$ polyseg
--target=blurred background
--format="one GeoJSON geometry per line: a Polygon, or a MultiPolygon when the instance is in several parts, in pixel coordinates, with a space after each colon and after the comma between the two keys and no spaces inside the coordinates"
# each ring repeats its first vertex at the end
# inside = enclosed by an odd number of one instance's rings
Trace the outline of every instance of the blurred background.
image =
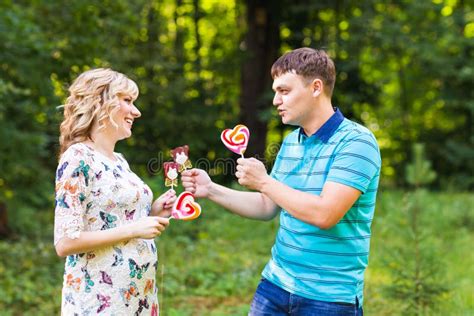
{"type": "MultiPolygon", "coordinates": [[[[283,126],[272,105],[270,66],[285,51],[304,46],[326,49],[336,63],[337,75],[333,104],[341,109],[345,116],[368,127],[377,136],[383,159],[382,176],[373,228],[370,262],[366,275],[364,312],[369,315],[472,315],[474,311],[474,259],[472,248],[474,233],[474,3],[466,0],[337,1],[265,0],[107,0],[101,1],[1,0],[0,5],[0,315],[59,315],[61,286],[64,260],[56,256],[52,243],[54,207],[54,175],[57,162],[58,132],[63,112],[56,108],[65,101],[68,86],[77,75],[90,68],[108,67],[124,73],[137,82],[141,93],[136,103],[143,116],[134,124],[133,137],[119,144],[117,150],[123,153],[137,173],[159,194],[165,190],[160,170],[161,162],[171,160],[169,149],[188,143],[191,161],[205,161],[215,181],[238,187],[233,181],[233,175],[216,159],[237,158],[220,143],[220,130],[243,122],[252,132],[246,157],[257,156],[271,166],[278,144],[293,127],[283,126]]],[[[239,218],[206,201],[202,201],[204,215],[192,222],[174,222],[158,242],[160,262],[157,276],[162,315],[246,315],[262,269],[269,257],[279,220],[259,222],[239,218]]]]}

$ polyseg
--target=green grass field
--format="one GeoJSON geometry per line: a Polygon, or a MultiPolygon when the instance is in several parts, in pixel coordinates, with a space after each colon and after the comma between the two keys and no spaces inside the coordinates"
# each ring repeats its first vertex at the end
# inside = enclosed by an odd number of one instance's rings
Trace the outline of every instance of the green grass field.
{"type": "MultiPolygon", "coordinates": [[[[157,240],[159,252],[159,263],[157,276],[162,315],[246,315],[262,269],[268,260],[278,224],[278,219],[268,222],[252,221],[235,216],[207,201],[201,201],[203,213],[199,219],[191,222],[173,221],[164,235],[157,240]]],[[[427,253],[434,255],[434,262],[442,264],[437,281],[449,289],[437,298],[434,306],[430,306],[421,314],[432,315],[472,315],[474,310],[474,260],[472,252],[472,243],[474,235],[474,194],[426,193],[421,201],[423,232],[424,236],[422,247],[428,248],[427,253]]],[[[32,224],[33,232],[10,241],[0,240],[0,315],[59,315],[63,260],[56,256],[52,244],[52,213],[43,212],[35,217],[36,225],[32,224]]],[[[405,302],[390,295],[386,288],[394,282],[394,269],[406,266],[407,270],[415,262],[409,251],[412,247],[409,236],[410,217],[405,206],[411,202],[405,194],[400,192],[380,192],[373,228],[369,266],[366,275],[364,312],[368,315],[407,315],[402,312],[405,302]],[[400,246],[409,252],[399,252],[400,246]]]]}

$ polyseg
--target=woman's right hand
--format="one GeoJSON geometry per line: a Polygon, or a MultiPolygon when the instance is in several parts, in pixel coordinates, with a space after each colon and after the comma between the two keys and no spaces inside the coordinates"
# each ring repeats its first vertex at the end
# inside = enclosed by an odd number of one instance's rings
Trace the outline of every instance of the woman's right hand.
{"type": "Polygon", "coordinates": [[[169,224],[169,218],[154,216],[148,216],[139,219],[133,223],[129,224],[129,227],[132,238],[152,239],[156,237],[161,235],[161,234],[166,228],[169,224]]]}
{"type": "Polygon", "coordinates": [[[210,189],[213,182],[211,180],[208,174],[204,170],[198,169],[192,169],[190,170],[186,170],[181,173],[181,178],[182,184],[185,190],[193,193],[196,198],[207,198],[209,195],[210,189]]]}

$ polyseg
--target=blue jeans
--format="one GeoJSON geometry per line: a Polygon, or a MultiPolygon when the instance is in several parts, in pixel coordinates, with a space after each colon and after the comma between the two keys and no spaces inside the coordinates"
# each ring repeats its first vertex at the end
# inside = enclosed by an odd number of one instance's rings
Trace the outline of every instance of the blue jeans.
{"type": "Polygon", "coordinates": [[[327,302],[309,299],[288,292],[275,285],[266,279],[262,279],[255,293],[248,316],[284,316],[282,315],[301,316],[363,316],[363,310],[356,299],[356,304],[344,303],[327,302]]]}

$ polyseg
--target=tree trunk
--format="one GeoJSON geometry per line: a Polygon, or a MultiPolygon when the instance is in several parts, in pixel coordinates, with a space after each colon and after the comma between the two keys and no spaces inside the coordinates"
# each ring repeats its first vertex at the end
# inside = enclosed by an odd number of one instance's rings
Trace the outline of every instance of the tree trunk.
{"type": "Polygon", "coordinates": [[[259,0],[245,0],[247,12],[246,19],[248,28],[244,39],[243,48],[246,54],[241,70],[241,89],[240,104],[241,112],[240,116],[241,122],[247,126],[250,130],[251,134],[249,145],[246,152],[247,157],[256,155],[260,158],[264,157],[266,143],[267,129],[267,119],[263,118],[263,112],[268,110],[272,107],[271,88],[272,79],[270,73],[271,66],[278,56],[278,51],[280,44],[279,30],[280,14],[280,0],[271,1],[259,0]]]}
{"type": "Polygon", "coordinates": [[[0,238],[5,238],[9,236],[10,232],[8,225],[7,208],[5,203],[1,202],[0,203],[0,238]]]}

